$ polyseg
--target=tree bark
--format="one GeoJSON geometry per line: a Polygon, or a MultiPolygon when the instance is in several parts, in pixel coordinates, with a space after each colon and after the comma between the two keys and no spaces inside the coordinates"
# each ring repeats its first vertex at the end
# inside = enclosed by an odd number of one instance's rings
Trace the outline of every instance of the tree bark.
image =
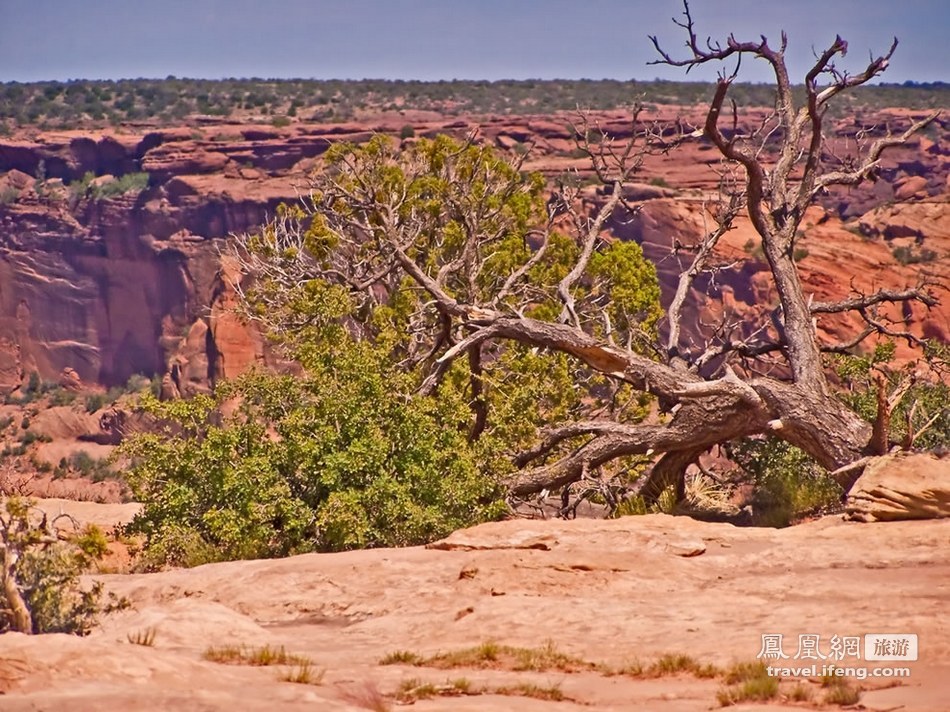
{"type": "Polygon", "coordinates": [[[12,628],[14,631],[29,634],[33,633],[32,616],[17,585],[15,569],[17,558],[7,545],[1,544],[2,549],[3,583],[3,593],[6,604],[10,612],[12,628]]]}

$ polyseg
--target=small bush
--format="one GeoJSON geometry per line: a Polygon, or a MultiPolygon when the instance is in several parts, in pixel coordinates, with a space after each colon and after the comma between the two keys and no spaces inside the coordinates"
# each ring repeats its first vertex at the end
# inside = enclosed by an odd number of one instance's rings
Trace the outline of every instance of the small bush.
{"type": "Polygon", "coordinates": [[[87,413],[94,413],[102,409],[106,404],[106,399],[105,394],[97,393],[88,395],[85,400],[85,409],[87,413]]]}
{"type": "Polygon", "coordinates": [[[0,191],[0,205],[9,205],[14,203],[20,198],[20,191],[16,188],[12,186],[9,186],[0,191]]]}
{"type": "Polygon", "coordinates": [[[759,526],[784,527],[804,516],[840,506],[841,487],[819,466],[801,450],[777,438],[762,438],[750,438],[731,443],[728,448],[730,456],[750,479],[754,488],[749,503],[752,508],[753,523],[759,526]]]}
{"type": "Polygon", "coordinates": [[[409,124],[405,124],[400,131],[400,138],[404,140],[415,137],[416,133],[414,127],[409,124]]]}
{"type": "Polygon", "coordinates": [[[922,263],[929,263],[938,257],[935,251],[925,248],[918,251],[910,246],[901,246],[893,249],[892,252],[893,257],[902,265],[908,265],[922,263]]]}
{"type": "Polygon", "coordinates": [[[63,388],[57,388],[50,392],[49,406],[54,407],[58,407],[71,405],[76,399],[76,394],[63,388]]]}
{"type": "Polygon", "coordinates": [[[90,588],[81,587],[78,578],[107,552],[107,541],[101,530],[92,525],[80,531],[73,520],[63,515],[50,520],[36,510],[28,500],[9,498],[4,505],[4,510],[0,515],[0,544],[14,555],[15,563],[12,572],[19,600],[11,600],[9,593],[0,603],[0,630],[21,630],[22,625],[29,625],[34,633],[65,633],[84,635],[90,631],[101,613],[128,605],[112,597],[103,605],[103,585],[98,581],[90,588]],[[68,519],[76,533],[68,535],[57,527],[62,519],[68,519]],[[21,602],[29,613],[28,620],[19,612],[21,602]]]}
{"type": "Polygon", "coordinates": [[[120,177],[115,181],[104,186],[105,190],[100,192],[100,197],[108,197],[114,195],[120,195],[130,193],[140,193],[148,187],[150,179],[149,174],[144,172],[126,174],[120,177]]]}

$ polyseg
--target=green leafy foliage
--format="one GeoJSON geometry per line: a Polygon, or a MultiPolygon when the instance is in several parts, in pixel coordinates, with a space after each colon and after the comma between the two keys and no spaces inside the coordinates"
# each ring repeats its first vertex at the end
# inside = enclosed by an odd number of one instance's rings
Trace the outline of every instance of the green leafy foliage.
{"type": "Polygon", "coordinates": [[[419,544],[447,534],[454,529],[499,516],[504,510],[497,483],[481,469],[478,454],[452,422],[451,405],[435,399],[399,396],[400,375],[385,367],[370,345],[347,338],[340,327],[334,329],[342,344],[316,344],[301,358],[308,371],[304,377],[252,373],[220,390],[217,398],[199,397],[187,402],[162,403],[146,397],[144,407],[173,426],[165,435],[138,435],[122,449],[134,462],[128,478],[134,495],[146,504],[128,530],[146,536],[144,564],[151,567],[166,564],[194,565],[215,560],[288,555],[300,552],[419,544]],[[220,417],[217,409],[223,401],[237,398],[241,404],[231,416],[220,417]]]}
{"type": "Polygon", "coordinates": [[[945,378],[950,364],[950,348],[943,344],[928,341],[924,346],[924,360],[898,367],[892,365],[897,346],[890,342],[881,342],[868,354],[837,356],[832,364],[844,387],[840,395],[844,402],[869,423],[874,421],[878,410],[878,389],[883,387],[885,395],[893,394],[909,382],[909,386],[894,408],[890,419],[889,438],[892,443],[907,444],[908,436],[913,436],[913,447],[929,450],[950,447],[950,386],[945,378]]]}
{"type": "Polygon", "coordinates": [[[748,502],[752,510],[753,523],[762,526],[784,527],[805,516],[838,506],[842,493],[838,484],[803,451],[777,438],[767,437],[742,439],[729,444],[728,453],[750,479],[754,488],[748,502]]]}

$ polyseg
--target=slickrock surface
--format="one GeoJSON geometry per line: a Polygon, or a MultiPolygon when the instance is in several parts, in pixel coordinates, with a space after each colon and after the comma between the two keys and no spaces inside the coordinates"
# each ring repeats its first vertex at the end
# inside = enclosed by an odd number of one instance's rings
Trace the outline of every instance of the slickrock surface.
{"type": "MultiPolygon", "coordinates": [[[[0,644],[0,710],[367,710],[373,692],[391,697],[404,679],[415,678],[436,684],[464,676],[477,688],[520,684],[557,685],[570,700],[558,702],[499,695],[445,697],[415,702],[416,710],[651,710],[683,712],[716,708],[720,682],[681,675],[645,680],[587,672],[522,672],[378,665],[381,656],[400,649],[424,655],[493,642],[534,648],[552,640],[562,652],[615,667],[637,659],[646,664],[665,653],[684,653],[719,666],[756,659],[764,634],[783,634],[785,653],[795,655],[799,635],[818,634],[824,651],[831,637],[884,633],[917,633],[921,655],[902,684],[870,677],[863,683],[862,709],[945,712],[950,686],[950,520],[862,524],[831,517],[783,530],[745,529],[658,514],[615,520],[506,521],[457,532],[436,546],[300,556],[289,559],[226,563],[153,574],[101,576],[109,590],[129,598],[135,608],[108,616],[90,637],[3,635],[0,644]],[[216,664],[201,657],[209,645],[285,646],[288,651],[309,656],[326,675],[320,686],[280,682],[275,668],[216,664]],[[128,637],[153,628],[154,647],[131,644],[128,637]]],[[[802,709],[789,703],[754,704],[733,709],[802,709]]],[[[823,694],[817,682],[809,682],[817,700],[823,694]]],[[[845,660],[844,665],[887,665],[845,660]]]]}

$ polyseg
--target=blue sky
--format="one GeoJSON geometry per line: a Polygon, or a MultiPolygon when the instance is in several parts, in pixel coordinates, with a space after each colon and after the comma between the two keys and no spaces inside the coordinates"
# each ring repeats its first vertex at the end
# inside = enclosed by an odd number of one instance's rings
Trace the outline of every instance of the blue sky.
{"type": "MultiPolygon", "coordinates": [[[[452,79],[555,78],[682,79],[682,70],[646,65],[655,56],[646,35],[658,34],[670,50],[681,49],[685,37],[670,21],[683,12],[680,0],[161,0],[0,0],[0,81],[20,81],[152,77],[255,77],[452,79]]],[[[950,0],[693,0],[691,4],[700,34],[723,38],[732,30],[740,40],[766,35],[777,45],[781,28],[789,32],[788,60],[793,78],[802,79],[813,51],[831,44],[837,32],[850,42],[850,53],[840,67],[859,72],[871,52],[884,53],[895,34],[902,41],[885,77],[885,81],[950,81],[950,0]]],[[[743,67],[742,78],[752,82],[768,79],[760,61],[743,67]]],[[[690,78],[711,79],[714,71],[691,73],[690,78]]]]}

